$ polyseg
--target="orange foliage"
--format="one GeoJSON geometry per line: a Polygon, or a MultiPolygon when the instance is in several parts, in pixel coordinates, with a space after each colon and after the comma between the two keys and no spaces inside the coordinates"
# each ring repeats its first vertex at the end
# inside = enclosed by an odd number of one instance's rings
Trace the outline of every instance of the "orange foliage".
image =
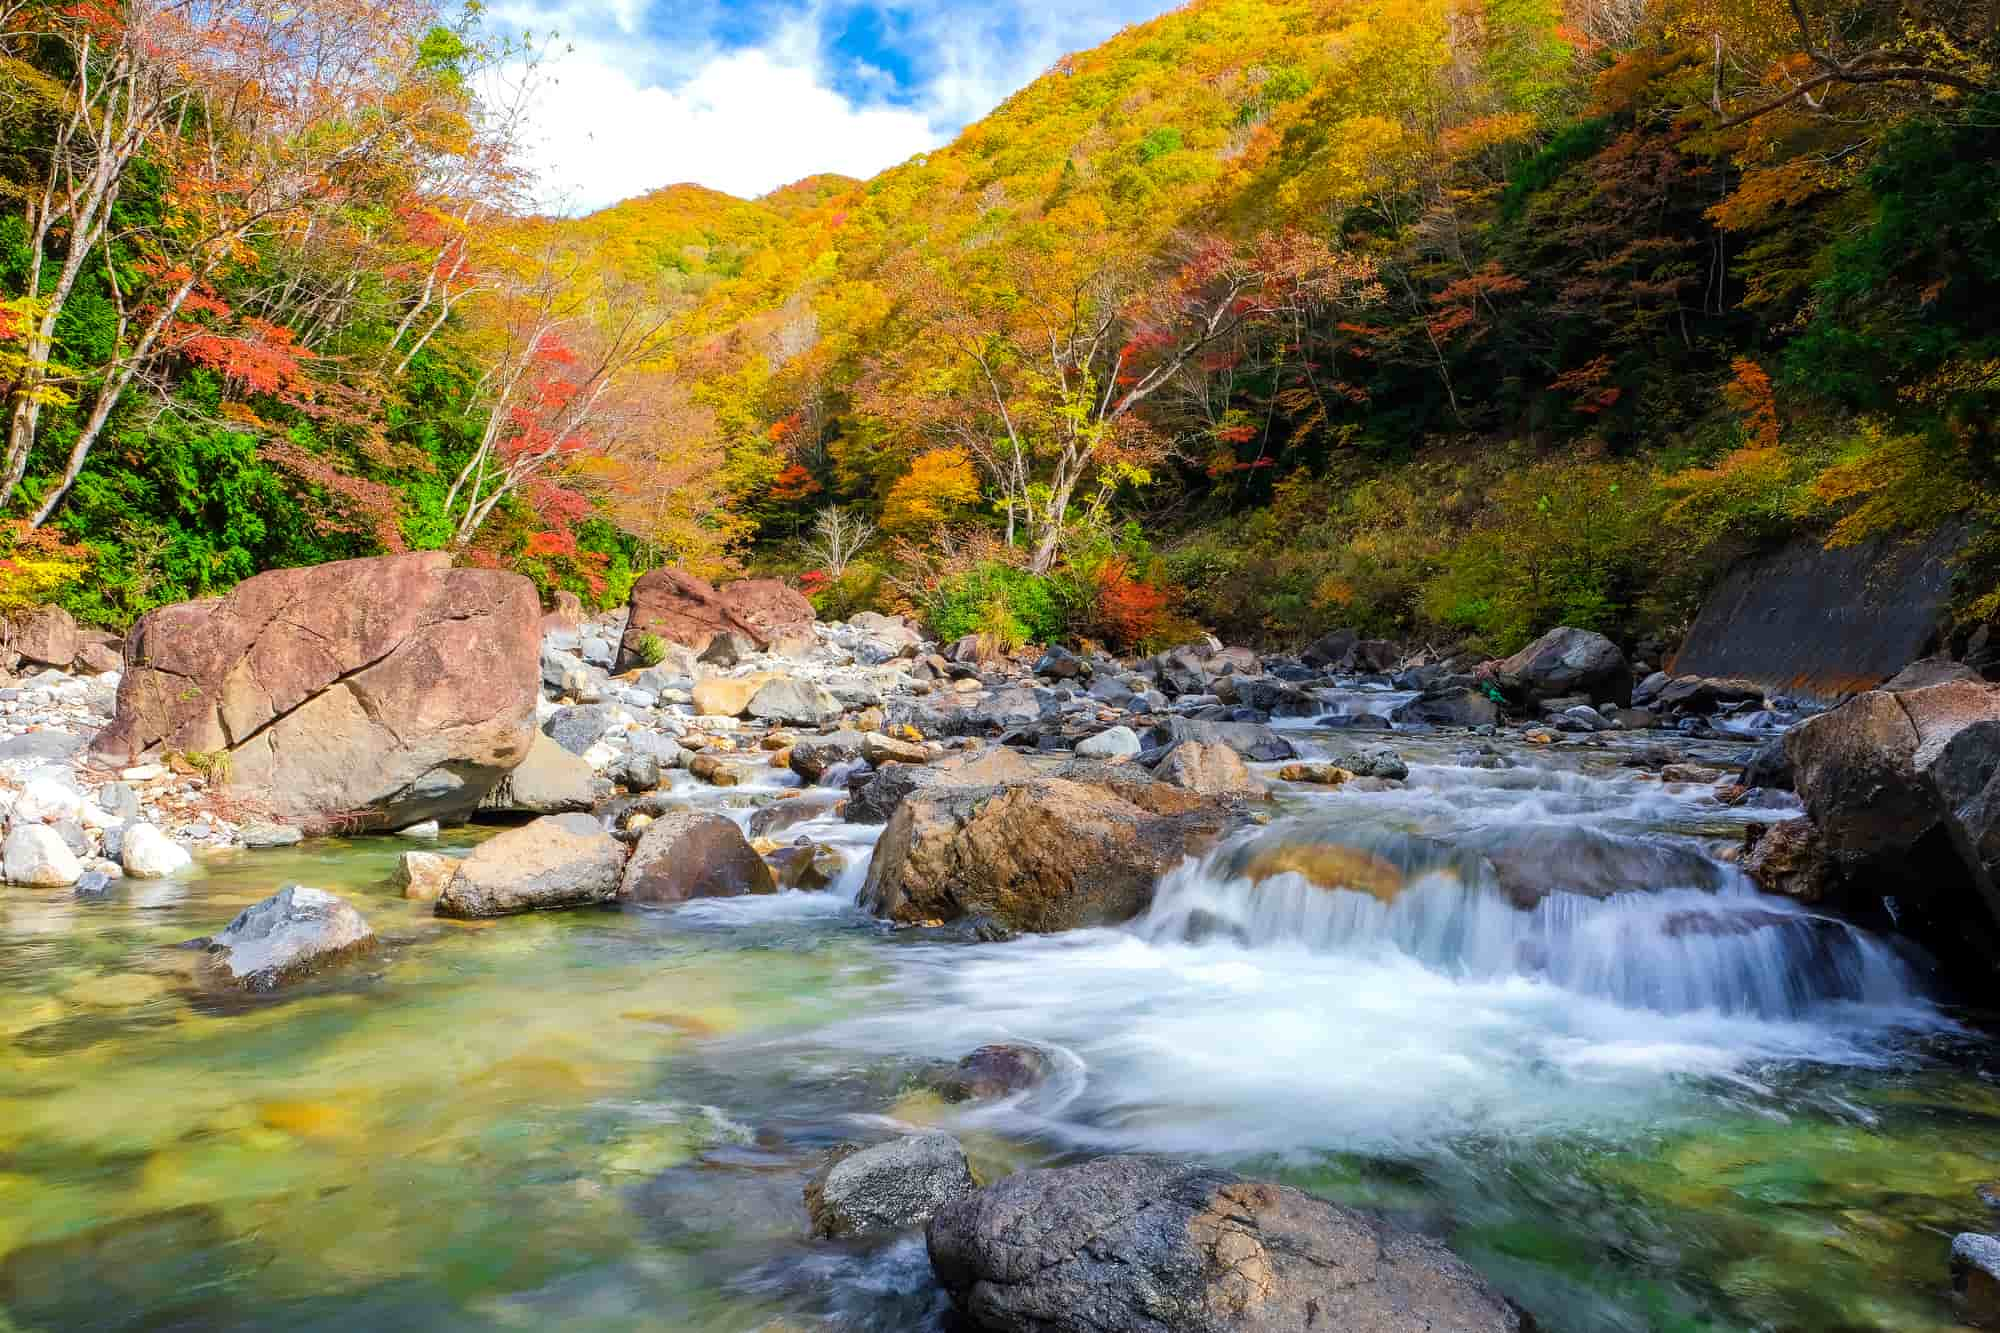
{"type": "Polygon", "coordinates": [[[1115,646],[1126,648],[1139,646],[1157,634],[1167,619],[1169,596],[1165,590],[1134,578],[1124,560],[1110,560],[1099,569],[1096,580],[1097,619],[1104,637],[1115,646]]]}
{"type": "Polygon", "coordinates": [[[1772,382],[1768,374],[1756,363],[1746,358],[1736,358],[1732,363],[1734,378],[1724,391],[1726,399],[1744,418],[1745,431],[1753,447],[1760,449],[1775,449],[1779,442],[1780,428],[1772,382]]]}

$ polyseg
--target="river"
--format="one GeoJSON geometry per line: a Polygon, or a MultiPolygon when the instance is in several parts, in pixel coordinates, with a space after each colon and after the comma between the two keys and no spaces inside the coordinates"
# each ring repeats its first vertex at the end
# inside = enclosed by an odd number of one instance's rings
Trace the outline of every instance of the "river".
{"type": "MultiPolygon", "coordinates": [[[[1631,739],[1543,746],[1397,734],[1411,777],[1388,791],[1284,787],[1277,820],[1249,840],[1417,848],[1408,888],[1392,900],[1233,877],[1243,845],[1169,875],[1148,915],[1126,927],[974,946],[886,928],[851,907],[875,830],[817,820],[796,829],[851,853],[837,891],[462,923],[440,921],[388,885],[398,839],[331,841],[210,861],[180,880],[128,884],[100,902],[53,890],[0,889],[0,1330],[918,1330],[943,1327],[920,1239],[840,1244],[806,1241],[799,1187],[825,1147],[935,1124],[959,1133],[981,1175],[1122,1149],[1210,1158],[1437,1232],[1552,1330],[1917,1330],[1953,1328],[1945,1263],[1952,1233],[1992,1225],[1975,1189],[2000,1175],[2000,1108],[1991,1042],[1937,1002],[1891,945],[1758,895],[1707,857],[1775,809],[1730,810],[1704,785],[1669,786],[1623,763],[1631,739]],[[220,1001],[193,989],[183,948],[288,881],[340,891],[364,910],[385,942],[367,964],[278,1001],[220,1001]],[[1648,852],[1660,876],[1603,901],[1561,893],[1523,912],[1484,882],[1447,872],[1451,850],[1491,834],[1581,830],[1648,852]],[[1045,1085],[1000,1104],[946,1106],[925,1081],[935,1065],[997,1040],[1040,1044],[1056,1069],[1045,1085]]],[[[746,817],[772,790],[687,790],[746,817]]],[[[1720,766],[1741,761],[1739,742],[1676,746],[1720,766]]],[[[1308,752],[1338,739],[1310,726],[1288,733],[1308,752]]],[[[1381,696],[1335,697],[1340,711],[1379,711],[1381,696]]]]}

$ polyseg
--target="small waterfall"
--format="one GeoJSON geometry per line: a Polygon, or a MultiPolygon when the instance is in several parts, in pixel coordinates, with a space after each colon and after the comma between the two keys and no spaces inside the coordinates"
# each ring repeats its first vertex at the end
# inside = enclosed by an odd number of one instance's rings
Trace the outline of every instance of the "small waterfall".
{"type": "Polygon", "coordinates": [[[1618,892],[1549,891],[1525,909],[1503,889],[1491,863],[1474,848],[1402,833],[1293,824],[1260,831],[1168,874],[1136,931],[1153,942],[1233,942],[1248,950],[1302,950],[1332,955],[1397,953],[1442,973],[1476,980],[1533,979],[1622,1006],[1670,1014],[1704,1012],[1772,1019],[1798,1019],[1833,1003],[1908,1005],[1919,998],[1913,976],[1887,944],[1848,924],[1754,892],[1716,866],[1727,889],[1636,884],[1618,892]]]}

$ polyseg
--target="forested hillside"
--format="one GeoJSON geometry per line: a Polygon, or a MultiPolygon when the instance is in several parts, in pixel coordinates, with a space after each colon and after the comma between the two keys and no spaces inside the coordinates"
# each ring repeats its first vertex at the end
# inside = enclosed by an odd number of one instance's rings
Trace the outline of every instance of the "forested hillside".
{"type": "Polygon", "coordinates": [[[944,148],[864,182],[820,176],[755,202],[674,186],[578,221],[524,216],[513,110],[474,99],[479,73],[520,55],[422,4],[63,8],[0,2],[0,185],[10,197],[0,228],[0,379],[8,383],[9,600],[58,596],[83,615],[119,625],[157,602],[215,591],[259,568],[399,547],[447,547],[607,602],[652,564],[793,574],[827,611],[918,609],[940,633],[1146,645],[1195,630],[1284,641],[1336,624],[1508,650],[1558,621],[1635,637],[1680,625],[1713,574],[1756,547],[1802,533],[1833,543],[1958,520],[1968,534],[1959,602],[1966,628],[2000,613],[1994,415],[2000,389],[2000,121],[1995,4],[1591,0],[1202,0],[1066,60],[944,148]]]}

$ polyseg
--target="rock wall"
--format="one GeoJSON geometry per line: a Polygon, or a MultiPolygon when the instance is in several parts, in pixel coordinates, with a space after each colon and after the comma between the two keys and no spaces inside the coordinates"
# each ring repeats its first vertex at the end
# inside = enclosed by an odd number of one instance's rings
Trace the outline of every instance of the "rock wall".
{"type": "Polygon", "coordinates": [[[1949,561],[1963,540],[1963,532],[1948,528],[1921,542],[1890,536],[1830,551],[1814,540],[1802,540],[1739,565],[1706,600],[1681,649],[1668,668],[1672,674],[1749,680],[1775,693],[1826,703],[1876,686],[1931,650],[1949,597],[1952,573],[1949,561]]]}

